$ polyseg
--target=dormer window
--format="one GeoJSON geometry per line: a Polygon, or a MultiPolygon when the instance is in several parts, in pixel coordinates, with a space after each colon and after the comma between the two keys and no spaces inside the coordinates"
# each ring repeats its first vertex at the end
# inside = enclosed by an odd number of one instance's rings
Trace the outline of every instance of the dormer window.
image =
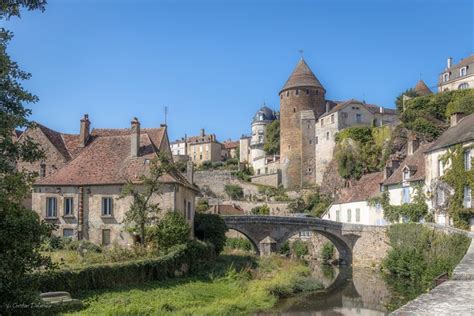
{"type": "Polygon", "coordinates": [[[443,82],[447,82],[449,79],[449,73],[444,73],[443,76],[443,82]]]}
{"type": "Polygon", "coordinates": [[[461,68],[460,67],[459,74],[461,77],[463,76],[466,76],[467,72],[467,68],[466,66],[461,68]]]}
{"type": "Polygon", "coordinates": [[[40,167],[40,177],[45,177],[46,175],[46,166],[45,164],[41,164],[40,167]]]}
{"type": "Polygon", "coordinates": [[[405,181],[409,179],[410,177],[410,170],[407,168],[405,168],[403,172],[403,180],[405,181]]]}

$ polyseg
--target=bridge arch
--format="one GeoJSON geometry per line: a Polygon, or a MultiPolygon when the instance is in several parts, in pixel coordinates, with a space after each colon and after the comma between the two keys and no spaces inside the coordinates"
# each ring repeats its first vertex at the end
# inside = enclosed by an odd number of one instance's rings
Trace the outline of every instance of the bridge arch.
{"type": "Polygon", "coordinates": [[[239,227],[237,228],[230,225],[226,225],[229,230],[233,230],[238,232],[245,236],[251,243],[254,248],[257,255],[260,255],[259,242],[254,240],[248,232],[243,228],[239,227]]]}

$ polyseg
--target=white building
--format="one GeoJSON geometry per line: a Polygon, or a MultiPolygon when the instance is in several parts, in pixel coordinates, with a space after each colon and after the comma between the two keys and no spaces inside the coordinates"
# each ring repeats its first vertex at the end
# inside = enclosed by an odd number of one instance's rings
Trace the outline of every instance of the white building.
{"type": "Polygon", "coordinates": [[[185,138],[180,139],[182,140],[177,140],[171,143],[170,145],[171,151],[173,156],[176,156],[187,155],[186,148],[186,142],[185,138]]]}
{"type": "Polygon", "coordinates": [[[348,188],[344,188],[340,193],[339,196],[322,217],[324,219],[340,222],[370,225],[386,225],[381,205],[371,206],[368,201],[369,199],[381,195],[381,186],[384,176],[383,171],[362,176],[355,184],[348,188]]]}
{"type": "Polygon", "coordinates": [[[440,92],[456,90],[474,88],[474,53],[468,57],[461,60],[458,64],[454,65],[452,63],[452,59],[451,57],[447,59],[447,66],[439,76],[438,91],[440,92]]]}

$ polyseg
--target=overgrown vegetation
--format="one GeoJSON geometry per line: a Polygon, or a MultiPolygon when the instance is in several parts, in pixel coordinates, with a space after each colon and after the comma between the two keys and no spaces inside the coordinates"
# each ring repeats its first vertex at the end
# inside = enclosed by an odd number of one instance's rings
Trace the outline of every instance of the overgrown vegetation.
{"type": "Polygon", "coordinates": [[[163,254],[168,252],[171,248],[177,245],[185,244],[189,239],[191,229],[183,216],[177,211],[167,212],[157,225],[149,228],[148,236],[152,243],[156,244],[158,251],[163,254]]]}
{"type": "Polygon", "coordinates": [[[280,150],[280,122],[279,120],[275,120],[266,127],[266,135],[265,139],[264,150],[267,155],[279,154],[280,150]]]}
{"type": "Polygon", "coordinates": [[[227,238],[226,241],[225,248],[230,249],[236,249],[245,251],[249,252],[254,250],[254,248],[252,244],[248,239],[244,238],[227,238]]]}
{"type": "Polygon", "coordinates": [[[253,169],[251,166],[247,165],[245,165],[242,170],[234,171],[233,170],[232,175],[241,180],[246,182],[250,182],[251,180],[251,176],[255,175],[254,174],[253,169]]]}
{"type": "Polygon", "coordinates": [[[209,204],[208,199],[204,198],[199,198],[196,205],[196,212],[201,213],[207,212],[206,211],[210,208],[209,204]]]}
{"type": "Polygon", "coordinates": [[[281,185],[277,188],[270,186],[262,185],[258,185],[258,190],[259,194],[265,195],[267,198],[276,201],[289,201],[290,199],[287,194],[283,186],[281,185]]]}
{"type": "Polygon", "coordinates": [[[434,279],[442,273],[452,273],[453,269],[457,265],[464,255],[470,243],[470,238],[460,234],[447,234],[440,232],[419,224],[412,223],[410,224],[396,224],[388,227],[388,234],[391,248],[383,262],[383,268],[394,276],[408,280],[414,284],[421,285],[423,289],[428,289],[432,288],[434,279]]]}
{"type": "Polygon", "coordinates": [[[446,183],[454,190],[454,194],[449,197],[448,202],[448,214],[453,220],[454,226],[463,229],[469,229],[469,218],[474,215],[474,208],[466,208],[464,204],[464,197],[465,187],[468,187],[471,191],[474,187],[474,169],[472,166],[472,157],[470,162],[471,167],[470,170],[466,170],[465,165],[465,152],[468,150],[472,150],[473,146],[463,147],[457,144],[454,148],[448,149],[447,153],[442,158],[446,165],[449,161],[450,166],[440,180],[446,183]]]}
{"type": "Polygon", "coordinates": [[[423,191],[423,186],[419,184],[414,187],[415,193],[413,197],[412,202],[399,205],[390,205],[390,199],[389,192],[385,191],[382,196],[369,199],[368,204],[374,207],[378,205],[382,206],[384,211],[384,218],[388,221],[392,223],[398,223],[402,218],[404,221],[415,222],[420,222],[420,220],[424,219],[428,221],[428,207],[426,203],[426,197],[423,191]]]}
{"type": "Polygon", "coordinates": [[[214,246],[216,254],[219,254],[223,249],[226,242],[226,236],[225,234],[228,229],[223,219],[219,215],[215,214],[195,213],[195,236],[199,239],[203,241],[211,243],[214,246]]]}
{"type": "Polygon", "coordinates": [[[326,242],[323,245],[322,249],[321,247],[321,257],[324,261],[328,262],[334,259],[334,254],[335,250],[334,245],[330,242],[326,242]]]}
{"type": "Polygon", "coordinates": [[[299,197],[293,200],[288,203],[288,208],[291,213],[304,213],[312,215],[320,218],[330,205],[333,199],[327,194],[322,193],[318,190],[313,193],[307,195],[303,197],[299,197]]]}
{"type": "Polygon", "coordinates": [[[251,210],[251,214],[258,215],[269,215],[270,213],[270,209],[267,204],[262,205],[258,206],[252,208],[251,210]]]}
{"type": "Polygon", "coordinates": [[[307,243],[299,239],[297,239],[290,243],[290,245],[291,253],[298,258],[301,258],[309,254],[309,250],[308,245],[307,243]]]}
{"type": "Polygon", "coordinates": [[[226,184],[224,188],[225,193],[227,194],[230,199],[235,200],[241,200],[244,196],[243,188],[241,186],[232,184],[226,184]]]}

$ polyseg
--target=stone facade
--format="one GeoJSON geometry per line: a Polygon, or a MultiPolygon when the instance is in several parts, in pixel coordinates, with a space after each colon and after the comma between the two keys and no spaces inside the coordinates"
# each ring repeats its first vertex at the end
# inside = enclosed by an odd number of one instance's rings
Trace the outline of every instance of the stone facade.
{"type": "Polygon", "coordinates": [[[314,163],[315,155],[314,151],[305,150],[308,146],[314,148],[314,120],[324,112],[325,106],[325,90],[316,78],[302,58],[285,85],[279,94],[280,98],[280,164],[282,171],[282,181],[285,188],[300,188],[309,184],[310,180],[315,177],[314,163]],[[312,122],[313,126],[307,127],[312,122]],[[313,131],[311,136],[309,131],[313,131]],[[313,112],[312,116],[309,112],[313,112]]]}
{"type": "Polygon", "coordinates": [[[266,174],[253,176],[251,179],[251,182],[257,184],[275,187],[278,187],[281,182],[281,174],[280,170],[276,170],[274,173],[270,173],[266,174]]]}

